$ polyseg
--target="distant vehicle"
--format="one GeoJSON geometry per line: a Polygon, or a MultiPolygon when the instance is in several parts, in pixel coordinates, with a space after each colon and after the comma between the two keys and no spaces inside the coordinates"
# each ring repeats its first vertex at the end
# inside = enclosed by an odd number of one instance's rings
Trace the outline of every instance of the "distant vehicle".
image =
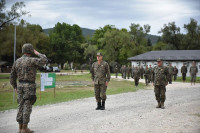
{"type": "Polygon", "coordinates": [[[60,69],[57,67],[51,67],[53,68],[53,72],[60,72],[60,69]]]}

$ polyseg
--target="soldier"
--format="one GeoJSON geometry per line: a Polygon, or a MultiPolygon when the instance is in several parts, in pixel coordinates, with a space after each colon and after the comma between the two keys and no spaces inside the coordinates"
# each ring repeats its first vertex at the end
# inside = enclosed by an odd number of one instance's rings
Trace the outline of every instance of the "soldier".
{"type": "Polygon", "coordinates": [[[133,79],[134,75],[134,70],[135,68],[133,64],[131,71],[131,76],[133,79]]]}
{"type": "Polygon", "coordinates": [[[33,48],[32,44],[28,43],[27,43],[23,45],[22,49],[22,53],[24,54],[21,58],[17,59],[15,63],[14,63],[11,71],[10,82],[13,87],[18,95],[17,101],[19,105],[18,106],[17,116],[16,119],[19,124],[19,132],[22,133],[30,133],[34,132],[32,131],[28,128],[28,124],[30,120],[30,115],[32,111],[32,106],[36,101],[36,85],[35,83],[37,68],[46,64],[48,61],[45,55],[41,54],[35,50],[33,48]],[[35,58],[31,57],[31,53],[32,55],[33,53],[39,57],[40,58],[35,58]],[[19,82],[19,83],[16,82],[17,78],[19,82]]]}
{"type": "Polygon", "coordinates": [[[140,71],[138,67],[135,67],[134,72],[133,70],[133,75],[132,76],[135,82],[135,86],[137,87],[139,83],[140,75],[140,71]]]}
{"type": "Polygon", "coordinates": [[[160,108],[164,109],[165,107],[164,108],[164,103],[166,98],[165,94],[166,90],[166,86],[168,85],[168,70],[167,68],[163,66],[163,63],[161,59],[159,58],[157,61],[158,66],[155,67],[153,71],[153,81],[155,96],[158,103],[158,106],[157,104],[156,108],[160,108]]]}
{"type": "Polygon", "coordinates": [[[176,66],[174,66],[174,81],[176,81],[178,72],[178,68],[177,70],[176,66]]]}
{"type": "Polygon", "coordinates": [[[103,55],[101,53],[97,53],[97,62],[94,62],[92,65],[92,76],[91,76],[94,83],[95,97],[97,102],[97,106],[96,110],[105,110],[106,93],[106,91],[108,84],[110,80],[110,70],[109,66],[107,62],[103,61],[103,55]],[[102,101],[102,105],[101,103],[102,101]]]}
{"type": "Polygon", "coordinates": [[[141,79],[143,79],[144,69],[142,65],[140,68],[141,79]]]}
{"type": "Polygon", "coordinates": [[[149,77],[149,84],[151,82],[152,84],[152,80],[153,68],[152,69],[151,65],[148,65],[151,66],[149,68],[150,72],[149,77]]]}
{"type": "Polygon", "coordinates": [[[123,64],[120,70],[122,77],[123,79],[123,75],[124,67],[123,64]]]}
{"type": "Polygon", "coordinates": [[[128,64],[128,67],[126,69],[128,80],[130,78],[131,74],[131,68],[128,64]]]}
{"type": "Polygon", "coordinates": [[[116,74],[116,79],[118,76],[118,66],[116,65],[114,70],[116,74]]]}
{"type": "Polygon", "coordinates": [[[184,83],[186,79],[187,69],[187,68],[183,62],[183,66],[181,67],[182,79],[184,83]]]}
{"type": "Polygon", "coordinates": [[[124,65],[123,70],[123,77],[125,80],[127,75],[125,74],[127,74],[126,65],[124,65]]]}
{"type": "Polygon", "coordinates": [[[147,86],[149,82],[149,77],[150,71],[148,67],[148,65],[146,65],[146,67],[144,71],[145,82],[147,86]]]}
{"type": "Polygon", "coordinates": [[[168,70],[169,74],[169,84],[172,84],[172,77],[174,73],[174,69],[171,64],[170,62],[169,64],[168,70]]]}
{"type": "Polygon", "coordinates": [[[192,65],[190,68],[191,82],[191,86],[193,81],[194,85],[195,85],[196,79],[196,74],[198,73],[198,69],[195,62],[193,60],[192,65]]]}

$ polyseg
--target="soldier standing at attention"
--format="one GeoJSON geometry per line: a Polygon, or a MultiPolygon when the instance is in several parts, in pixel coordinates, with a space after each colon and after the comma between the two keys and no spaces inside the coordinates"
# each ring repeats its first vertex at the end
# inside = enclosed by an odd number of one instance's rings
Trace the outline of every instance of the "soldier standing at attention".
{"type": "Polygon", "coordinates": [[[142,65],[140,68],[141,79],[143,79],[144,69],[142,65]]]}
{"type": "Polygon", "coordinates": [[[172,77],[174,73],[174,69],[171,64],[170,62],[169,64],[168,70],[169,74],[169,84],[172,84],[172,77]]]}
{"type": "Polygon", "coordinates": [[[195,62],[193,60],[192,65],[190,68],[191,82],[191,86],[193,81],[194,85],[195,85],[196,79],[196,74],[198,73],[198,69],[195,62]]]}
{"type": "Polygon", "coordinates": [[[150,77],[149,73],[150,75],[150,70],[149,69],[147,64],[146,67],[144,71],[145,82],[147,86],[149,82],[149,75],[150,77]]]}
{"type": "Polygon", "coordinates": [[[174,66],[174,81],[176,81],[178,72],[178,68],[177,70],[176,66],[174,66]]]}
{"type": "Polygon", "coordinates": [[[110,70],[109,66],[107,62],[103,61],[103,55],[101,53],[97,53],[97,62],[93,63],[92,66],[92,76],[91,76],[94,83],[95,97],[97,102],[97,106],[96,110],[105,110],[106,93],[106,88],[107,90],[108,83],[110,80],[110,70]],[[102,101],[102,105],[101,103],[102,101]]]}
{"type": "Polygon", "coordinates": [[[37,69],[40,65],[41,66],[45,65],[48,61],[45,55],[41,54],[35,50],[33,48],[32,44],[27,43],[23,45],[22,49],[22,53],[24,54],[21,58],[17,59],[13,65],[11,72],[10,81],[11,84],[15,90],[18,95],[17,101],[19,105],[18,106],[17,116],[16,119],[19,124],[19,132],[22,133],[31,133],[34,131],[32,131],[28,128],[28,124],[30,120],[30,115],[32,111],[32,106],[36,101],[36,86],[35,82],[37,69]],[[32,55],[33,53],[39,57],[40,58],[35,58],[31,57],[31,53],[32,55]],[[16,82],[17,78],[19,82],[19,83],[16,82]]]}
{"type": "Polygon", "coordinates": [[[134,77],[134,73],[133,73],[135,68],[133,64],[131,71],[131,77],[133,78],[134,77]]]}
{"type": "Polygon", "coordinates": [[[137,67],[136,66],[133,72],[133,75],[132,76],[135,82],[135,86],[137,87],[139,83],[140,75],[140,69],[137,67]]]}
{"type": "Polygon", "coordinates": [[[118,66],[116,65],[114,70],[116,74],[116,79],[118,76],[118,66]]]}
{"type": "Polygon", "coordinates": [[[151,82],[152,84],[152,79],[153,67],[152,69],[151,65],[149,65],[150,74],[149,75],[149,84],[151,82]]]}
{"type": "Polygon", "coordinates": [[[164,103],[166,98],[165,94],[166,90],[166,86],[168,85],[168,71],[167,67],[165,67],[164,68],[163,63],[161,59],[158,59],[157,62],[158,66],[155,67],[153,73],[153,81],[155,96],[158,103],[158,106],[157,104],[156,108],[160,108],[164,109],[165,107],[164,108],[164,103]]]}
{"type": "Polygon", "coordinates": [[[126,76],[127,72],[127,68],[125,64],[124,66],[123,71],[123,78],[126,79],[126,78],[127,74],[126,76]]]}
{"type": "Polygon", "coordinates": [[[131,74],[131,67],[128,65],[127,69],[126,67],[127,73],[128,80],[130,78],[131,74]]]}
{"type": "Polygon", "coordinates": [[[182,79],[184,83],[186,79],[187,69],[187,68],[183,62],[183,66],[181,67],[182,79]]]}
{"type": "Polygon", "coordinates": [[[123,79],[123,73],[124,67],[123,64],[120,70],[122,77],[123,79]]]}

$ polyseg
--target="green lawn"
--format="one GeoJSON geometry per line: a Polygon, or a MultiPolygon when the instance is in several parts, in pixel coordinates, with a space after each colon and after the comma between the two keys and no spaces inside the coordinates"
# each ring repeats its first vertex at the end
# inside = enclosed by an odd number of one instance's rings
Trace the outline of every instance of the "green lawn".
{"type": "MultiPolygon", "coordinates": [[[[56,96],[54,99],[54,89],[47,89],[43,92],[41,92],[41,100],[40,97],[40,76],[38,73],[36,81],[37,85],[37,101],[34,106],[49,104],[68,101],[78,99],[92,97],[94,97],[94,88],[91,79],[91,75],[90,74],[80,75],[69,75],[63,76],[57,75],[56,78],[57,85],[56,88],[56,96]],[[86,83],[87,85],[83,84],[83,85],[78,84],[73,86],[66,84],[69,82],[77,82],[77,81],[81,83],[86,83]]],[[[17,104],[16,99],[15,97],[15,102],[13,105],[13,90],[9,82],[9,74],[0,74],[0,111],[11,109],[17,109],[17,104]]],[[[108,87],[107,92],[108,95],[137,91],[139,89],[144,89],[147,87],[143,85],[145,84],[140,84],[137,88],[134,86],[134,82],[126,81],[121,81],[111,80],[108,87]]]]}

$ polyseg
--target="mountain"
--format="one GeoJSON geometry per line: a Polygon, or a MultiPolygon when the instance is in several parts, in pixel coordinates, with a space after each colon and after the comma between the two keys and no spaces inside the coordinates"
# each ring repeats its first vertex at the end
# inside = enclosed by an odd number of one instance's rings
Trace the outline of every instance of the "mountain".
{"type": "MultiPolygon", "coordinates": [[[[81,28],[83,36],[86,37],[90,36],[91,38],[93,34],[94,34],[95,30],[86,28],[81,28]]],[[[43,29],[43,30],[48,36],[49,33],[53,28],[46,28],[48,29],[43,29]]]]}
{"type": "MultiPolygon", "coordinates": [[[[82,31],[84,37],[88,37],[88,36],[92,37],[95,31],[96,30],[86,28],[82,28],[81,27],[82,31]]],[[[149,38],[153,46],[154,45],[157,43],[157,42],[160,36],[155,35],[147,34],[148,35],[144,38],[148,39],[149,38]]],[[[48,36],[49,32],[50,31],[54,28],[50,28],[46,29],[43,29],[43,30],[48,36]]]]}

